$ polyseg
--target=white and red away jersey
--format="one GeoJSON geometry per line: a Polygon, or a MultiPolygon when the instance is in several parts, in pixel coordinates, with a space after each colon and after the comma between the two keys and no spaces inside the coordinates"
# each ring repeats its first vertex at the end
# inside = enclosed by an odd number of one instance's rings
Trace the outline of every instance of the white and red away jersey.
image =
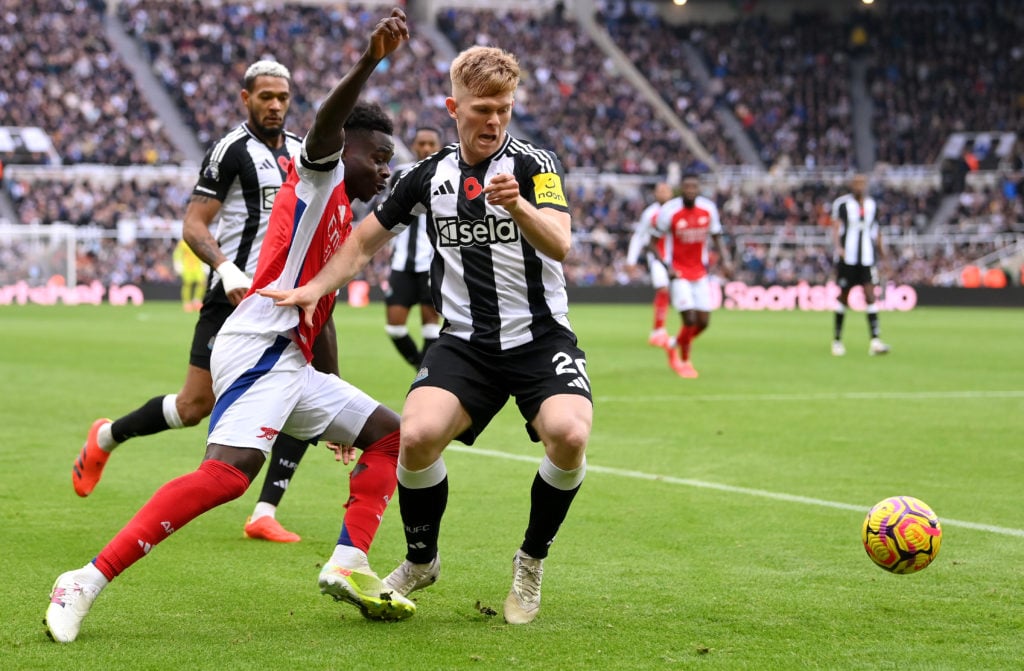
{"type": "Polygon", "coordinates": [[[256,294],[259,289],[291,289],[307,283],[319,272],[351,232],[352,213],[344,182],[344,165],[340,159],[340,152],[315,162],[308,160],[304,143],[302,154],[293,164],[284,183],[276,197],[250,291],[221,328],[220,334],[284,335],[291,338],[302,350],[308,362],[312,360],[311,346],[331,312],[335,298],[335,293],[322,297],[316,306],[312,329],[306,325],[298,308],[284,309],[275,306],[273,300],[256,294]]]}
{"type": "Polygon", "coordinates": [[[710,199],[698,195],[692,207],[685,207],[682,197],[677,197],[668,201],[661,207],[653,235],[661,237],[664,241],[665,246],[663,258],[670,263],[673,270],[678,277],[692,281],[706,276],[708,260],[707,243],[709,234],[721,234],[722,228],[717,207],[710,199]]]}

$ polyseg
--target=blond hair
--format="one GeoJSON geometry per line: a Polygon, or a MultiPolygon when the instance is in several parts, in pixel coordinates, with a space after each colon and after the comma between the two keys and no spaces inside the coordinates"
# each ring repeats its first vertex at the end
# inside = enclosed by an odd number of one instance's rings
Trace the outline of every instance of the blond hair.
{"type": "Polygon", "coordinates": [[[461,91],[477,97],[489,97],[514,92],[518,85],[521,71],[515,55],[498,48],[479,46],[475,46],[467,49],[458,55],[451,64],[450,74],[453,96],[457,96],[461,91]]]}
{"type": "Polygon", "coordinates": [[[243,78],[243,86],[247,91],[252,92],[254,88],[256,79],[261,76],[266,76],[286,79],[290,81],[291,77],[290,71],[282,64],[278,62],[270,60],[261,60],[251,64],[247,69],[243,78]]]}

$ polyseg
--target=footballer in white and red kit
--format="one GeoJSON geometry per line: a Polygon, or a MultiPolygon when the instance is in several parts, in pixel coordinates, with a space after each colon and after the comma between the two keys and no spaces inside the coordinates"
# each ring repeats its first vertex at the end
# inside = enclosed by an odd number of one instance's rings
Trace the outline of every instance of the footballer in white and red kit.
{"type": "MultiPolygon", "coordinates": [[[[276,200],[250,292],[223,325],[214,344],[211,365],[217,401],[211,416],[209,442],[264,450],[271,442],[255,428],[268,428],[276,434],[289,422],[288,434],[301,433],[317,439],[342,407],[324,408],[322,402],[311,403],[318,408],[318,417],[306,425],[296,404],[304,397],[301,391],[313,378],[306,364],[312,360],[311,344],[334,308],[335,293],[322,297],[315,310],[312,326],[301,320],[298,311],[279,310],[271,300],[254,293],[260,289],[292,288],[303,284],[316,275],[351,231],[352,212],[344,181],[344,165],[339,159],[340,153],[315,162],[307,158],[305,143],[301,157],[293,164],[276,200]],[[285,385],[278,372],[295,373],[306,371],[285,385]],[[294,403],[284,400],[292,394],[294,403]]],[[[358,412],[367,414],[378,404],[367,397],[357,402],[365,407],[358,412]]],[[[336,376],[322,376],[326,379],[341,382],[336,376]]],[[[350,444],[353,434],[340,442],[350,444]]]]}
{"type": "Polygon", "coordinates": [[[687,174],[682,179],[680,196],[666,202],[659,210],[651,247],[655,254],[654,239],[664,242],[663,258],[669,273],[672,306],[681,314],[683,324],[676,338],[678,353],[675,347],[668,349],[671,367],[682,377],[694,378],[698,375],[689,358],[693,340],[709,326],[711,306],[707,243],[709,236],[715,241],[720,258],[723,274],[731,277],[732,267],[730,256],[722,238],[722,227],[717,207],[713,201],[699,194],[700,182],[696,174],[687,174]]]}
{"type": "Polygon", "coordinates": [[[669,301],[669,283],[667,270],[662,261],[665,256],[664,238],[659,238],[656,242],[655,252],[651,252],[648,247],[653,230],[656,226],[658,213],[663,204],[672,197],[672,190],[668,183],[660,182],[655,185],[654,192],[655,201],[644,209],[635,225],[634,232],[630,240],[627,256],[627,264],[634,266],[638,264],[641,254],[646,253],[646,261],[652,286],[655,290],[654,304],[654,318],[652,331],[649,337],[649,344],[660,347],[666,347],[672,345],[672,340],[665,330],[665,323],[669,301]]]}
{"type": "MultiPolygon", "coordinates": [[[[165,483],[96,556],[82,568],[61,573],[54,584],[44,622],[53,641],[73,643],[96,597],[120,574],[193,519],[244,494],[282,430],[299,439],[320,440],[361,448],[362,454],[349,479],[349,495],[338,544],[318,575],[320,592],[357,606],[367,618],[394,620],[412,616],[416,605],[399,594],[385,593],[383,583],[369,567],[367,553],[396,485],[400,419],[396,413],[338,377],[318,371],[310,365],[312,341],[330,315],[335,296],[324,296],[315,309],[315,319],[300,324],[299,311],[274,308],[273,301],[254,292],[264,287],[294,286],[320,271],[350,231],[349,197],[367,201],[386,188],[394,151],[392,122],[378,105],[358,103],[360,92],[381,61],[409,38],[404,12],[396,8],[374,26],[366,51],[323,101],[285,183],[276,197],[251,290],[225,322],[214,342],[210,366],[216,398],[204,458],[198,469],[165,483]]],[[[338,448],[346,464],[353,454],[348,449],[338,448]]]]}

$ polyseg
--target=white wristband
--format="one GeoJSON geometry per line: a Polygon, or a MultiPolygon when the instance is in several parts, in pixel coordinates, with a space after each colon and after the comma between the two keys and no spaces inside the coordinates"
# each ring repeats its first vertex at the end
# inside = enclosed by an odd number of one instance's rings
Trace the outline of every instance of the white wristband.
{"type": "Polygon", "coordinates": [[[248,290],[251,285],[252,280],[231,261],[225,261],[216,268],[217,273],[219,274],[226,294],[238,289],[243,289],[248,290]]]}

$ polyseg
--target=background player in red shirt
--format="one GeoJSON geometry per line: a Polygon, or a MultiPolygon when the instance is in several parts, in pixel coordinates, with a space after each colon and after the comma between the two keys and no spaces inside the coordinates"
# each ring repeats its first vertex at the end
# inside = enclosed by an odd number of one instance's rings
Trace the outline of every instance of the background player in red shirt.
{"type": "Polygon", "coordinates": [[[733,273],[731,257],[722,237],[722,228],[717,207],[712,200],[699,195],[700,183],[697,174],[689,173],[683,176],[681,184],[681,196],[668,201],[660,208],[649,248],[651,252],[657,254],[659,239],[664,241],[664,263],[668,269],[672,304],[682,317],[682,326],[676,337],[676,347],[667,347],[670,365],[683,378],[695,378],[699,375],[689,359],[693,340],[709,326],[711,309],[707,240],[709,234],[714,240],[718,251],[721,270],[724,276],[731,277],[733,273]]]}

